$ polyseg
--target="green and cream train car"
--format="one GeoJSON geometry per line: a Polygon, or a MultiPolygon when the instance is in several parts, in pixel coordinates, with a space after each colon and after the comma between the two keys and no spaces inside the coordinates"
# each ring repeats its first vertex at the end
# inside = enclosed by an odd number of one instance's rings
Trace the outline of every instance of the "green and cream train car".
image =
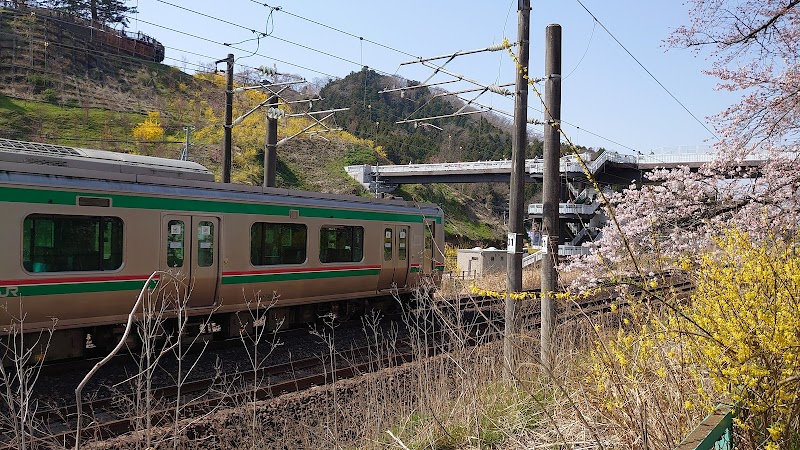
{"type": "Polygon", "coordinates": [[[24,317],[23,328],[28,332],[56,328],[47,359],[80,355],[88,346],[112,347],[145,281],[157,269],[185,282],[189,314],[206,333],[212,331],[206,319],[212,314],[213,330],[223,335],[237,335],[244,323],[241,312],[253,307],[257,296],[272,304],[267,321],[301,323],[330,312],[342,315],[366,307],[378,307],[395,297],[408,297],[418,286],[437,286],[443,266],[443,211],[436,205],[217,183],[207,168],[192,162],[0,139],[0,229],[5,257],[0,260],[0,331],[8,335],[12,323],[24,317]]]}

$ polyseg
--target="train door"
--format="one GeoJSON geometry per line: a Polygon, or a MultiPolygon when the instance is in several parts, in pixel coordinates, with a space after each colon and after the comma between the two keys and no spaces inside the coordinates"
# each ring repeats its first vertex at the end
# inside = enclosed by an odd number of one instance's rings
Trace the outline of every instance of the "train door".
{"type": "Polygon", "coordinates": [[[189,288],[188,307],[201,307],[213,305],[216,300],[216,296],[219,283],[219,218],[215,217],[180,215],[167,215],[162,218],[162,245],[161,268],[180,275],[189,288]]]}
{"type": "Polygon", "coordinates": [[[397,260],[394,275],[394,282],[399,287],[405,287],[407,282],[407,277],[409,270],[409,256],[408,252],[409,244],[409,227],[405,226],[395,226],[396,240],[397,244],[396,249],[397,260]]]}
{"type": "Polygon", "coordinates": [[[381,291],[390,289],[394,286],[402,288],[406,286],[409,263],[408,247],[409,245],[409,228],[406,226],[386,226],[383,231],[383,246],[381,268],[378,285],[378,290],[381,291]]]}

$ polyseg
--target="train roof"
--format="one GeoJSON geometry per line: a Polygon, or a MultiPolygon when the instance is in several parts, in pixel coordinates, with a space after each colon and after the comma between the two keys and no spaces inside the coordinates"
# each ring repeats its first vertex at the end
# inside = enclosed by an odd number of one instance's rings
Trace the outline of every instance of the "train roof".
{"type": "Polygon", "coordinates": [[[436,204],[412,202],[401,199],[379,199],[364,197],[293,190],[278,188],[215,182],[212,172],[201,165],[193,162],[137,155],[131,155],[106,151],[10,140],[0,138],[0,175],[0,182],[108,190],[113,191],[117,190],[155,194],[173,195],[177,194],[198,197],[233,200],[262,199],[271,197],[273,201],[286,202],[346,202],[354,208],[371,208],[392,209],[403,208],[424,209],[429,214],[441,214],[441,209],[436,204]]]}
{"type": "Polygon", "coordinates": [[[134,174],[168,177],[177,177],[178,179],[204,181],[214,181],[213,173],[200,164],[194,162],[139,155],[127,154],[115,152],[5,139],[0,138],[0,161],[27,164],[62,167],[72,169],[98,171],[109,173],[134,174]]]}

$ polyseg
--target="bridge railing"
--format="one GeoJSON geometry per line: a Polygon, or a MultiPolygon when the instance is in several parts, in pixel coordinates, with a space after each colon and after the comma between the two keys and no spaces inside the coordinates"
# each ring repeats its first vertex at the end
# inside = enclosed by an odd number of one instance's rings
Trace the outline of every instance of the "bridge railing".
{"type": "MultiPolygon", "coordinates": [[[[512,169],[511,160],[500,160],[498,161],[485,161],[392,165],[382,166],[363,165],[359,166],[348,166],[344,169],[362,184],[367,185],[369,181],[383,177],[399,179],[405,176],[428,176],[476,173],[485,174],[510,173],[512,169]]],[[[601,170],[607,163],[624,164],[642,168],[681,165],[685,164],[695,166],[712,162],[716,155],[712,153],[691,153],[639,155],[628,155],[608,150],[586,164],[590,173],[594,174],[601,170]]],[[[583,167],[574,156],[569,155],[561,158],[559,165],[561,173],[574,174],[583,173],[583,167]]],[[[544,162],[540,159],[527,159],[525,163],[525,173],[530,174],[543,174],[544,162]]],[[[761,165],[768,157],[764,154],[753,154],[743,158],[741,162],[751,165],[761,165]]]]}
{"type": "MultiPolygon", "coordinates": [[[[559,215],[593,215],[599,206],[599,203],[584,204],[566,203],[559,203],[559,215]]],[[[529,204],[528,210],[528,214],[538,216],[543,214],[544,205],[540,203],[529,204]]]]}
{"type": "Polygon", "coordinates": [[[728,405],[718,405],[714,412],[705,418],[676,448],[676,450],[734,450],[733,419],[734,413],[732,407],[728,405]]]}

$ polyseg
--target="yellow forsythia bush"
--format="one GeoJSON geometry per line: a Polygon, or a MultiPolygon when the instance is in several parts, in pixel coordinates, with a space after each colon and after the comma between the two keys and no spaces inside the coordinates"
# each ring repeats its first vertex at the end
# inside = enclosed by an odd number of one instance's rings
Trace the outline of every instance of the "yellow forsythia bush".
{"type": "Polygon", "coordinates": [[[142,141],[154,141],[162,139],[164,135],[164,130],[160,122],[160,112],[148,112],[146,119],[135,127],[132,132],[135,139],[142,141]]]}
{"type": "Polygon", "coordinates": [[[719,401],[737,405],[736,425],[740,448],[791,449],[800,448],[800,291],[800,241],[797,236],[774,237],[757,242],[739,230],[728,230],[716,243],[716,247],[702,257],[694,273],[695,291],[687,302],[668,296],[651,298],[645,303],[632,302],[617,312],[618,318],[610,330],[596,326],[597,337],[587,365],[585,389],[608,423],[616,425],[617,433],[635,445],[646,428],[653,448],[673,448],[719,401]],[[664,419],[654,420],[656,410],[664,419]]]}
{"type": "Polygon", "coordinates": [[[715,391],[724,394],[741,408],[736,422],[753,447],[796,449],[800,444],[800,321],[800,256],[797,236],[786,238],[773,237],[761,243],[753,243],[746,233],[732,230],[717,242],[719,250],[703,257],[697,274],[696,289],[685,318],[673,317],[672,328],[687,330],[680,336],[684,351],[706,371],[715,391]]]}

